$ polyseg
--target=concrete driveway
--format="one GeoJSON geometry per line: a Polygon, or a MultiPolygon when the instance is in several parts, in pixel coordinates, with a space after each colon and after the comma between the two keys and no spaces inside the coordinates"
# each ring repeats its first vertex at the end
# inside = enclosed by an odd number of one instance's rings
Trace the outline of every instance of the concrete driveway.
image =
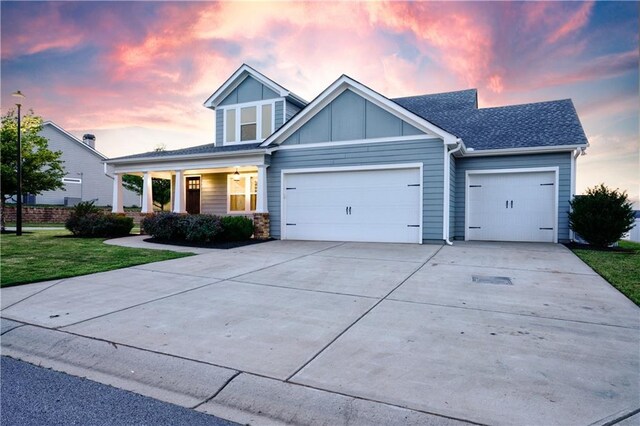
{"type": "MultiPolygon", "coordinates": [[[[75,339],[87,337],[114,345],[222,369],[212,396],[196,404],[200,410],[232,418],[239,411],[261,409],[271,420],[322,423],[322,406],[315,417],[287,417],[284,412],[315,398],[349,398],[350,404],[379,404],[402,411],[405,424],[413,414],[427,416],[436,424],[462,421],[492,424],[602,424],[633,415],[640,407],[640,310],[561,245],[516,243],[457,243],[453,246],[278,241],[53,282],[2,289],[2,317],[28,325],[4,321],[3,351],[18,357],[45,331],[75,339]]],[[[48,348],[40,356],[53,358],[54,349],[48,348]]],[[[390,417],[374,417],[372,421],[391,422],[390,417]]]]}

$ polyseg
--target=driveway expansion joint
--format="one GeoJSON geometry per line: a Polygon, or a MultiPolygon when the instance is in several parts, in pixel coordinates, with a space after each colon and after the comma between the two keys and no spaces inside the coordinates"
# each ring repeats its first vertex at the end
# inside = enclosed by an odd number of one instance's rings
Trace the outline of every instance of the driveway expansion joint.
{"type": "MultiPolygon", "coordinates": [[[[28,299],[49,289],[63,282],[68,280],[70,278],[67,278],[59,280],[58,281],[28,296],[15,302],[0,309],[0,312],[5,310],[22,302],[28,299]]],[[[36,284],[39,282],[34,282],[36,283],[28,283],[31,284],[36,284]]],[[[7,289],[12,287],[5,287],[7,289]]]]}
{"type": "Polygon", "coordinates": [[[214,399],[224,389],[237,377],[244,372],[238,371],[228,379],[227,380],[215,393],[201,402],[189,408],[194,409],[195,409],[208,402],[214,399]]]}
{"type": "Polygon", "coordinates": [[[444,246],[441,246],[433,253],[411,273],[405,276],[403,280],[389,291],[372,306],[368,309],[331,340],[314,355],[300,367],[291,374],[285,381],[288,382],[297,374],[312,362],[323,352],[327,349],[342,336],[369,313],[374,309],[383,301],[401,286],[421,269],[435,256],[441,251],[444,246]]]}

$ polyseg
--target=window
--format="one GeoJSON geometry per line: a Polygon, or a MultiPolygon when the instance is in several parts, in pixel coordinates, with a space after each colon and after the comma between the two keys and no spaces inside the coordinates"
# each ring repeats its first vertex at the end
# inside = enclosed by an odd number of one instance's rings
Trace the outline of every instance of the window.
{"type": "Polygon", "coordinates": [[[233,174],[228,175],[227,197],[228,199],[228,213],[249,213],[256,210],[257,200],[257,174],[241,174],[240,179],[236,181],[233,178],[233,174]]]}
{"type": "Polygon", "coordinates": [[[83,181],[79,178],[62,178],[62,182],[65,183],[81,184],[82,182],[83,181]]]}
{"type": "Polygon", "coordinates": [[[224,135],[225,143],[244,142],[248,142],[264,140],[273,132],[275,107],[273,99],[269,101],[261,101],[244,106],[225,108],[224,121],[224,135]]]}

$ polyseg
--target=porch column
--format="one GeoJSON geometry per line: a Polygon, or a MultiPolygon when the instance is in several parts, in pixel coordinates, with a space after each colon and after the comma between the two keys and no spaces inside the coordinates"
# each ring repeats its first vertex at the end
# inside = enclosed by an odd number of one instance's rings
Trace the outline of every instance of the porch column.
{"type": "Polygon", "coordinates": [[[113,187],[112,210],[113,213],[124,213],[123,206],[123,194],[122,179],[122,175],[118,173],[114,174],[113,187]]]}
{"type": "Polygon", "coordinates": [[[186,194],[184,186],[184,172],[181,170],[177,170],[175,173],[175,177],[173,193],[173,213],[186,213],[186,194]]]}
{"type": "Polygon", "coordinates": [[[269,165],[257,165],[258,172],[257,177],[257,192],[256,209],[256,213],[268,213],[267,194],[267,175],[266,170],[269,165]]]}
{"type": "Polygon", "coordinates": [[[152,177],[150,172],[145,172],[143,176],[143,187],[142,202],[142,206],[141,213],[153,213],[153,207],[152,184],[152,177]]]}

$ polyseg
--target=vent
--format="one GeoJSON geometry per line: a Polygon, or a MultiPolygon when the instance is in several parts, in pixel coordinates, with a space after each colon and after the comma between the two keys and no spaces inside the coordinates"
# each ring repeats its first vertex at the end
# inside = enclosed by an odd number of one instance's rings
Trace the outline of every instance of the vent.
{"type": "Polygon", "coordinates": [[[505,285],[514,285],[509,277],[489,276],[473,275],[471,280],[475,283],[482,284],[505,285]]]}

